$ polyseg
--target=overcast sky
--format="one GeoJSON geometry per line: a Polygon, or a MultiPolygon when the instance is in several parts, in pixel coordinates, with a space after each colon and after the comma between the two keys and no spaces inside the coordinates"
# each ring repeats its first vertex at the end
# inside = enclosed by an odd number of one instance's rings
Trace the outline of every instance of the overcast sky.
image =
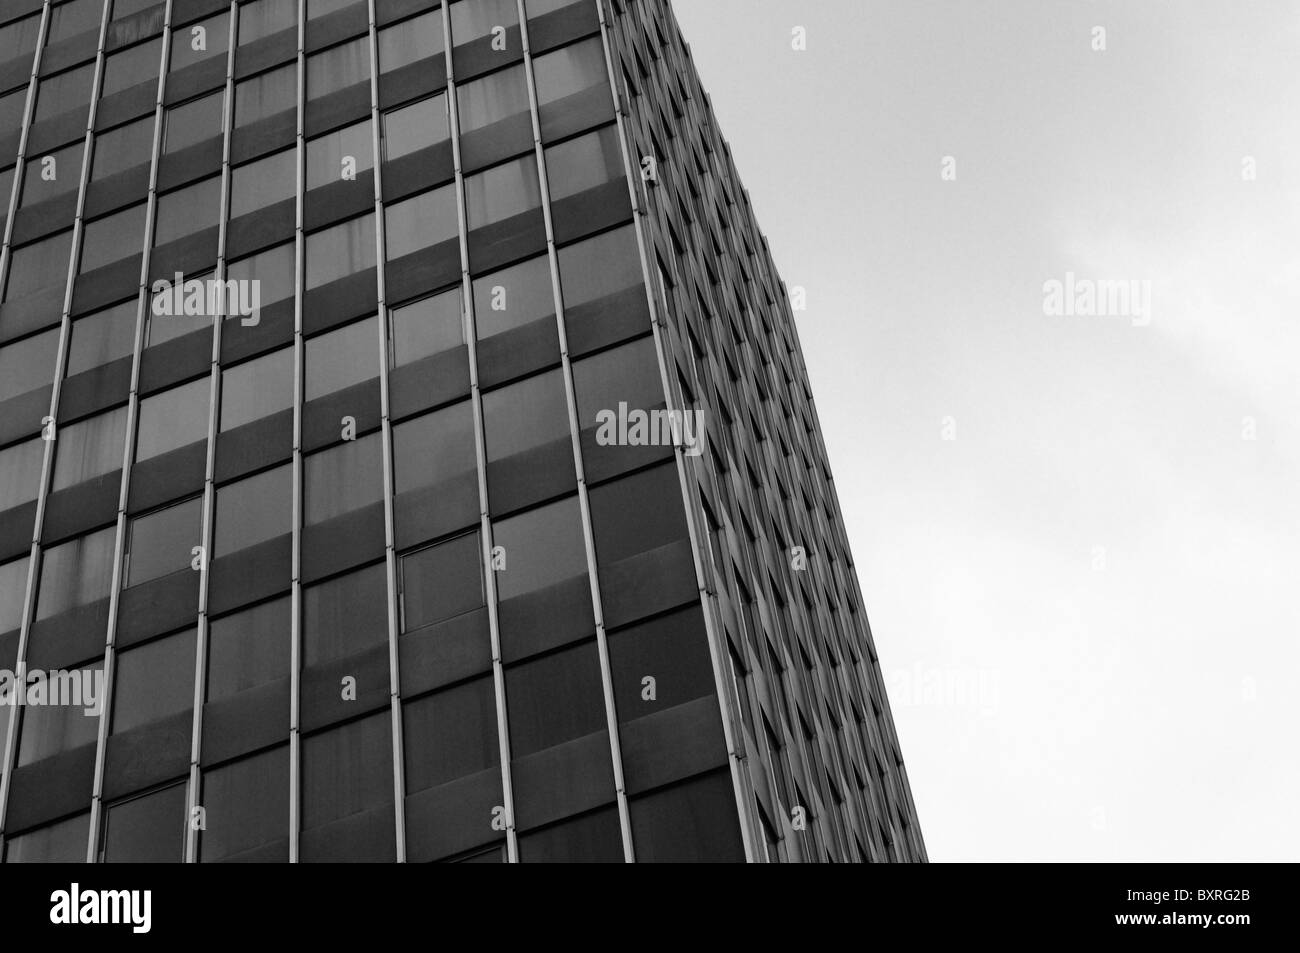
{"type": "Polygon", "coordinates": [[[1300,214],[1300,5],[1290,0],[1049,0],[672,0],[784,280],[808,288],[799,331],[926,843],[932,860],[1300,860],[1300,214]],[[1125,316],[1045,315],[1044,283],[1081,279],[1150,282],[1150,312],[1125,316]],[[807,28],[807,51],[791,50],[793,27],[807,28]],[[956,179],[942,179],[944,156],[953,157],[956,179]]]}

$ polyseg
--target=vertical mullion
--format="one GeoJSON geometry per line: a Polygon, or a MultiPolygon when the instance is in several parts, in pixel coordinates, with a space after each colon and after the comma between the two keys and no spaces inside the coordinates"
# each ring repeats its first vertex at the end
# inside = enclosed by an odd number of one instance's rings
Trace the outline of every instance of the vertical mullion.
{"type": "Polygon", "coordinates": [[[302,336],[305,250],[304,226],[305,150],[305,44],[306,0],[297,0],[298,12],[297,35],[297,79],[295,157],[295,250],[293,436],[291,602],[290,803],[290,863],[299,861],[301,809],[300,803],[301,771],[300,703],[301,681],[301,573],[303,466],[302,451],[303,385],[303,340],[302,336]]]}
{"type": "Polygon", "coordinates": [[[567,407],[591,597],[612,766],[625,862],[634,863],[635,855],[622,759],[618,720],[599,582],[587,483],[581,447],[581,425],[578,415],[571,360],[569,352],[550,201],[548,178],[541,132],[539,107],[527,27],[527,14],[523,0],[516,0],[517,4],[526,80],[547,246],[547,251],[567,407]]]}

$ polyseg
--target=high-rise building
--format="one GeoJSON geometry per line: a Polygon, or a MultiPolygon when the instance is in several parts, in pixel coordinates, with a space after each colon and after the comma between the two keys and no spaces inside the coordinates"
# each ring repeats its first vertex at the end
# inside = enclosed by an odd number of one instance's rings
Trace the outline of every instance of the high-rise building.
{"type": "Polygon", "coordinates": [[[6,860],[754,860],[923,860],[925,855],[786,296],[666,0],[11,0],[0,15],[0,195],[6,196],[0,275],[0,670],[0,716],[0,842],[6,860]]]}

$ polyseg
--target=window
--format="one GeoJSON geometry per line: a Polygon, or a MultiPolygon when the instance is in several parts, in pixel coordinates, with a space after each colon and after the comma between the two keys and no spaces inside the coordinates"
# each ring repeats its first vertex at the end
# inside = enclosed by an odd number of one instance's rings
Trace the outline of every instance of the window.
{"type": "MultiPolygon", "coordinates": [[[[36,499],[39,494],[39,485],[46,441],[38,437],[0,449],[0,513],[36,499]]],[[[0,632],[8,631],[1,620],[0,621],[0,632]]]]}
{"type": "Polygon", "coordinates": [[[467,177],[465,181],[467,220],[470,228],[482,227],[539,207],[541,200],[536,161],[533,155],[527,155],[467,177]]]}
{"type": "Polygon", "coordinates": [[[462,133],[467,133],[528,110],[529,104],[522,64],[487,75],[457,87],[457,102],[462,133]]]}
{"type": "Polygon", "coordinates": [[[280,861],[288,861],[289,787],[289,748],[282,746],[205,772],[203,779],[203,805],[206,811],[207,827],[200,835],[200,862],[213,862],[283,840],[280,861]]]}
{"type": "Polygon", "coordinates": [[[311,289],[375,266],[374,213],[369,213],[344,223],[307,235],[305,244],[306,260],[305,288],[311,289]]]}
{"type": "Polygon", "coordinates": [[[166,109],[163,148],[163,154],[172,153],[223,134],[224,114],[224,92],[216,92],[166,109]]]}
{"type": "Polygon", "coordinates": [[[72,229],[48,238],[20,247],[12,251],[4,300],[14,300],[52,286],[66,284],[72,237],[72,229]]]}
{"type": "Polygon", "coordinates": [[[144,82],[157,83],[161,58],[161,40],[152,40],[106,55],[100,94],[102,98],[144,82]]]}
{"type": "Polygon", "coordinates": [[[537,57],[534,61],[534,70],[539,107],[608,81],[602,41],[597,37],[573,44],[537,57]]]}
{"type": "Polygon", "coordinates": [[[235,695],[289,675],[291,660],[291,618],[289,597],[283,597],[234,614],[213,620],[210,625],[207,700],[213,701],[235,695]]]}
{"type": "Polygon", "coordinates": [[[0,347],[0,402],[27,393],[50,383],[53,378],[59,342],[59,329],[55,328],[0,347]]]}
{"type": "Polygon", "coordinates": [[[385,73],[438,54],[444,51],[443,30],[440,10],[435,10],[380,29],[377,34],[378,56],[381,73],[385,73]]]}
{"type": "Polygon", "coordinates": [[[576,0],[525,0],[525,10],[530,20],[569,6],[576,2],[576,0]]]}
{"type": "Polygon", "coordinates": [[[370,121],[368,119],[311,140],[306,143],[306,186],[308,190],[343,180],[344,158],[349,158],[349,170],[357,175],[373,167],[373,146],[370,121]]]}
{"type": "Polygon", "coordinates": [[[483,396],[484,428],[488,462],[495,461],[542,446],[556,440],[567,439],[570,434],[567,403],[561,369],[556,369],[489,392],[483,396]]]}
{"type": "Polygon", "coordinates": [[[294,197],[296,185],[296,150],[291,148],[232,169],[231,176],[230,219],[234,218],[294,197]]]}
{"type": "Polygon", "coordinates": [[[595,132],[583,135],[547,149],[546,158],[549,192],[553,202],[615,180],[622,179],[624,174],[616,125],[609,125],[595,132]]]}
{"type": "Polygon", "coordinates": [[[76,423],[58,428],[52,491],[57,491],[122,468],[127,421],[127,407],[121,407],[76,423]]]}
{"type": "Polygon", "coordinates": [[[307,456],[304,460],[304,504],[306,525],[316,524],[347,513],[381,500],[383,496],[382,448],[379,433],[372,433],[358,439],[341,443],[327,450],[307,456]]]}
{"type": "Polygon", "coordinates": [[[379,375],[381,363],[378,332],[374,318],[367,318],[307,340],[304,347],[305,375],[305,399],[309,401],[359,383],[373,379],[379,375]]]}
{"type": "Polygon", "coordinates": [[[499,764],[499,746],[494,685],[491,676],[446,689],[403,705],[404,743],[406,754],[406,784],[408,792],[417,792],[489,769],[499,764]]]}
{"type": "Polygon", "coordinates": [[[454,186],[448,185],[385,207],[386,254],[388,261],[394,261],[408,254],[458,237],[458,218],[454,186]]]}
{"type": "MultiPolygon", "coordinates": [[[[27,706],[22,720],[18,758],[18,766],[30,764],[59,753],[95,743],[98,731],[98,710],[95,704],[84,705],[43,705],[27,706]],[[87,714],[87,708],[92,708],[93,714],[87,714]]],[[[76,670],[79,676],[76,681],[77,687],[90,687],[96,702],[102,700],[104,691],[102,676],[103,664],[102,660],[76,670]],[[89,686],[86,682],[85,672],[91,672],[89,686]]]]}
{"type": "Polygon", "coordinates": [[[144,399],[140,402],[136,458],[137,462],[207,439],[210,380],[206,376],[191,382],[144,399]]]}
{"type": "Polygon", "coordinates": [[[476,457],[472,409],[468,400],[397,425],[393,429],[395,491],[399,494],[420,487],[437,485],[476,468],[476,457]]]}
{"type": "Polygon", "coordinates": [[[91,222],[85,225],[79,273],[84,274],[131,256],[141,254],[145,229],[146,213],[145,202],[91,222]]]}
{"type": "Polygon", "coordinates": [[[20,629],[28,572],[29,556],[0,565],[0,634],[20,629]]]}
{"type": "Polygon", "coordinates": [[[633,226],[629,225],[559,249],[558,256],[563,300],[566,308],[573,308],[635,286],[642,282],[641,264],[633,226]]]}
{"type": "Polygon", "coordinates": [[[114,527],[110,527],[46,549],[42,559],[36,617],[37,621],[51,617],[61,612],[108,597],[111,588],[113,557],[116,532],[114,527]]]}
{"type": "Polygon", "coordinates": [[[480,37],[489,35],[498,26],[508,28],[518,24],[517,7],[515,0],[452,0],[449,9],[453,45],[460,45],[480,37]]]}
{"type": "Polygon", "coordinates": [[[387,601],[386,566],[379,563],[303,590],[303,665],[309,667],[351,656],[387,641],[387,601]]]}
{"type": "Polygon", "coordinates": [[[151,116],[135,121],[94,136],[94,145],[91,178],[97,181],[126,170],[150,162],[155,119],[151,116]]]}
{"type": "Polygon", "coordinates": [[[78,319],[73,322],[66,373],[68,377],[104,365],[133,354],[138,305],[136,299],[130,299],[115,306],[78,319]]]}
{"type": "Polygon", "coordinates": [[[160,246],[195,233],[203,229],[217,227],[220,211],[221,176],[218,175],[161,196],[157,201],[154,245],[160,246]]]}
{"type": "Polygon", "coordinates": [[[79,815],[23,834],[10,837],[7,841],[5,863],[85,863],[89,836],[89,813],[79,815]]]}
{"type": "Polygon", "coordinates": [[[306,57],[307,96],[312,100],[365,81],[369,78],[369,54],[367,37],[361,37],[306,57]]]}
{"type": "Polygon", "coordinates": [[[170,71],[176,71],[215,56],[226,54],[228,47],[229,25],[229,13],[221,13],[215,16],[173,30],[170,54],[170,71]]]}
{"type": "Polygon", "coordinates": [[[112,732],[119,733],[187,711],[193,708],[196,640],[197,630],[190,629],[122,652],[118,655],[115,666],[116,687],[113,695],[112,732]]]}
{"type": "Polygon", "coordinates": [[[598,563],[603,566],[665,545],[688,536],[681,499],[681,491],[675,467],[672,462],[593,488],[589,496],[594,539],[598,563]]]}
{"type": "Polygon", "coordinates": [[[572,365],[580,429],[584,430],[597,426],[597,415],[603,410],[617,411],[620,402],[626,402],[629,408],[647,411],[666,405],[653,338],[648,336],[582,360],[572,365]]]}
{"type": "Polygon", "coordinates": [[[223,432],[286,409],[292,407],[294,390],[294,348],[289,346],[235,366],[222,369],[221,408],[219,430],[223,432]]]}
{"type": "Polygon", "coordinates": [[[383,118],[383,157],[386,162],[445,141],[449,136],[449,123],[446,95],[441,93],[432,97],[415,102],[385,114],[383,118]]]}
{"type": "Polygon", "coordinates": [[[39,87],[33,122],[40,122],[77,107],[86,107],[89,101],[94,67],[93,62],[79,67],[41,79],[39,87]]]}
{"type": "Polygon", "coordinates": [[[180,570],[189,569],[194,557],[192,549],[201,543],[202,497],[195,498],[140,516],[130,519],[124,588],[150,581],[180,570]]]}
{"type": "Polygon", "coordinates": [[[703,616],[698,605],[609,634],[609,653],[616,709],[623,723],[687,702],[714,694],[715,686],[703,616]],[[657,686],[656,698],[648,700],[642,696],[642,679],[648,675],[655,677],[657,686]]]}
{"type": "Polygon", "coordinates": [[[308,20],[319,18],[347,7],[359,0],[307,0],[306,13],[308,20]]]}
{"type": "Polygon", "coordinates": [[[258,75],[237,83],[235,89],[235,126],[240,127],[297,107],[297,72],[296,65],[291,64],[258,75]]]}
{"type": "Polygon", "coordinates": [[[506,669],[505,676],[512,758],[518,759],[535,752],[605,729],[606,719],[598,653],[596,643],[592,640],[506,669]]]}
{"type": "Polygon", "coordinates": [[[254,0],[241,4],[239,9],[238,24],[238,44],[242,46],[256,40],[296,26],[297,22],[297,5],[293,3],[286,3],[282,0],[254,0]]]}
{"type": "Polygon", "coordinates": [[[50,14],[50,23],[46,41],[47,47],[84,32],[99,27],[103,8],[102,0],[68,0],[70,1],[53,7],[50,14]]]}
{"type": "Polygon", "coordinates": [[[102,848],[104,861],[111,863],[148,862],[181,862],[184,857],[184,842],[187,825],[186,808],[186,784],[180,783],[159,791],[116,804],[106,809],[102,848]]]}
{"type": "Polygon", "coordinates": [[[554,302],[548,255],[544,255],[473,280],[475,320],[478,339],[482,340],[513,328],[520,327],[540,319],[554,316],[554,302]]]}
{"type": "MultiPolygon", "coordinates": [[[[214,272],[207,272],[202,274],[187,276],[184,280],[187,285],[191,282],[198,282],[204,290],[204,302],[200,314],[182,314],[174,313],[154,314],[151,307],[146,313],[146,330],[144,348],[152,347],[193,332],[204,330],[211,333],[215,307],[209,310],[209,285],[206,283],[214,278],[214,272]]],[[[171,294],[170,289],[159,294],[171,294]]]]}
{"type": "Polygon", "coordinates": [[[41,15],[38,13],[10,23],[0,28],[0,63],[6,63],[21,56],[34,52],[38,41],[41,15]]]}
{"type": "Polygon", "coordinates": [[[479,533],[473,532],[404,556],[401,562],[402,610],[402,631],[407,632],[457,616],[484,606],[485,601],[479,533]]]}
{"type": "Polygon", "coordinates": [[[496,574],[498,600],[504,600],[553,585],[587,572],[587,566],[581,518],[577,497],[575,496],[493,523],[493,544],[504,547],[508,555],[508,571],[496,574]]]}
{"type": "MultiPolygon", "coordinates": [[[[390,715],[385,711],[325,732],[304,738],[301,751],[302,795],[302,826],[305,831],[363,811],[391,805],[393,798],[393,759],[390,715]]],[[[391,853],[394,847],[390,829],[386,850],[391,853]]]]}
{"type": "Polygon", "coordinates": [[[519,838],[519,859],[521,863],[622,863],[624,859],[621,827],[617,807],[607,807],[536,830],[521,834],[519,838]]]}
{"type": "Polygon", "coordinates": [[[0,97],[0,123],[4,123],[1,128],[20,128],[23,121],[26,105],[27,88],[25,86],[15,91],[0,97]]]}
{"type": "Polygon", "coordinates": [[[390,310],[391,358],[394,367],[405,365],[464,344],[462,297],[461,289],[458,287],[390,310]]]}
{"type": "Polygon", "coordinates": [[[214,559],[257,544],[292,532],[292,467],[286,464],[220,487],[216,492],[214,559]]]}
{"type": "Polygon", "coordinates": [[[234,280],[255,280],[259,281],[260,306],[264,307],[293,296],[294,292],[295,247],[292,241],[230,263],[227,268],[227,278],[234,280]]]}
{"type": "Polygon", "coordinates": [[[114,21],[119,20],[158,5],[161,0],[112,0],[111,14],[114,21]]]}
{"type": "Polygon", "coordinates": [[[735,811],[735,793],[729,773],[724,769],[633,799],[630,804],[631,827],[637,859],[649,862],[743,862],[745,855],[735,811]]]}
{"type": "MultiPolygon", "coordinates": [[[[31,159],[25,163],[20,206],[28,206],[76,190],[79,184],[84,143],[80,141],[74,144],[31,159]]],[[[4,202],[7,208],[7,195],[4,202]]]]}

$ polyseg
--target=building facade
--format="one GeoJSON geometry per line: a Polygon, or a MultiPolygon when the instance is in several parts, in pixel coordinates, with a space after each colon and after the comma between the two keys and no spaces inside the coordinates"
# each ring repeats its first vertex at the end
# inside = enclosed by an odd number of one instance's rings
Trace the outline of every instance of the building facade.
{"type": "Polygon", "coordinates": [[[0,18],[0,189],[6,200],[0,276],[0,696],[0,843],[5,861],[915,861],[926,857],[811,398],[789,304],[666,0],[7,0],[0,18]]]}

